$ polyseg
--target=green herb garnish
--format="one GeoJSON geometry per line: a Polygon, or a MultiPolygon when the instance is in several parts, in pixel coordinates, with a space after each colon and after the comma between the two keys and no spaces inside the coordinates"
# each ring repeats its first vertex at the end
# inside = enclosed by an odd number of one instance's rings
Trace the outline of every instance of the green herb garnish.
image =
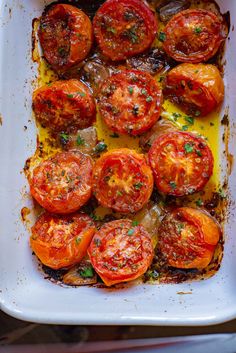
{"type": "Polygon", "coordinates": [[[129,229],[127,234],[130,236],[131,235],[133,235],[134,231],[134,229],[129,229]]]}
{"type": "Polygon", "coordinates": [[[170,186],[173,190],[176,189],[176,185],[177,186],[175,182],[174,181],[170,181],[169,184],[170,186]]]}
{"type": "Polygon", "coordinates": [[[166,34],[164,32],[160,32],[158,37],[159,41],[164,42],[166,39],[166,34]]]}
{"type": "Polygon", "coordinates": [[[200,27],[196,27],[195,26],[194,31],[196,34],[200,34],[202,32],[202,28],[200,27]]]}
{"type": "Polygon", "coordinates": [[[183,125],[181,129],[183,131],[187,131],[189,127],[188,125],[183,125]]]}
{"type": "Polygon", "coordinates": [[[143,183],[141,182],[134,184],[134,188],[137,190],[140,190],[143,185],[143,183]]]}
{"type": "Polygon", "coordinates": [[[190,116],[185,116],[184,118],[186,122],[190,124],[190,125],[194,125],[194,118],[190,116]]]}
{"type": "Polygon", "coordinates": [[[107,145],[102,141],[98,143],[95,147],[95,152],[101,152],[107,149],[107,145]]]}
{"type": "Polygon", "coordinates": [[[134,87],[130,86],[128,88],[129,93],[132,94],[133,94],[134,89],[132,88],[134,87]]]}
{"type": "Polygon", "coordinates": [[[80,276],[84,278],[92,278],[94,276],[94,272],[92,266],[87,266],[89,267],[84,268],[84,270],[79,271],[80,276]]]}
{"type": "Polygon", "coordinates": [[[184,146],[185,151],[186,153],[190,153],[194,151],[193,145],[189,143],[186,143],[184,146]]]}
{"type": "Polygon", "coordinates": [[[195,204],[199,207],[203,206],[203,202],[202,199],[198,198],[200,199],[196,200],[195,204]]]}
{"type": "Polygon", "coordinates": [[[82,138],[81,137],[79,134],[77,137],[76,143],[78,144],[76,145],[82,145],[80,146],[85,145],[85,140],[82,138]]]}

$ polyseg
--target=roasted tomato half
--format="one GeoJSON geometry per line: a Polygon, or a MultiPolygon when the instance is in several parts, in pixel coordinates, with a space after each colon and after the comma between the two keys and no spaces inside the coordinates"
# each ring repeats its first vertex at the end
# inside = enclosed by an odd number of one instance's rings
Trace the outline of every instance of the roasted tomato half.
{"type": "Polygon", "coordinates": [[[153,178],[151,169],[147,164],[144,155],[136,153],[135,151],[123,148],[121,149],[113,150],[102,155],[97,161],[94,167],[93,174],[93,191],[96,198],[102,206],[111,208],[118,212],[124,213],[135,212],[141,209],[148,201],[151,195],[153,188],[153,178]]]}
{"type": "Polygon", "coordinates": [[[106,80],[102,87],[98,98],[99,102],[99,110],[105,122],[111,130],[125,134],[138,135],[150,129],[160,117],[160,113],[162,100],[162,93],[161,89],[153,78],[148,74],[144,72],[135,70],[131,70],[115,74],[106,80]]]}
{"type": "Polygon", "coordinates": [[[164,41],[163,46],[167,54],[177,61],[186,62],[197,63],[208,60],[215,55],[225,37],[223,30],[222,20],[215,14],[213,12],[201,9],[189,9],[181,12],[175,15],[168,23],[165,28],[163,33],[164,41]]]}
{"type": "Polygon", "coordinates": [[[183,207],[175,210],[167,215],[162,222],[158,232],[158,246],[163,256],[166,260],[168,265],[176,268],[189,269],[193,268],[202,269],[208,266],[212,259],[215,248],[221,236],[221,230],[218,224],[209,214],[204,211],[187,207],[183,207]]]}
{"type": "Polygon", "coordinates": [[[57,81],[49,85],[44,86],[36,90],[33,95],[33,109],[37,119],[44,127],[48,127],[55,133],[63,131],[71,131],[86,128],[92,125],[96,117],[96,109],[94,100],[89,89],[81,82],[75,79],[64,81],[57,81]]]}
{"type": "Polygon", "coordinates": [[[217,108],[223,100],[224,96],[224,83],[219,71],[215,66],[208,64],[193,64],[185,63],[176,67],[169,72],[166,79],[166,86],[164,92],[165,96],[169,98],[173,102],[179,104],[186,113],[196,116],[205,116],[217,108]]]}
{"type": "Polygon", "coordinates": [[[155,16],[148,6],[143,2],[139,0],[107,0],[100,8],[95,15],[93,23],[94,25],[94,31],[96,39],[102,52],[113,61],[125,59],[136,54],[141,53],[150,47],[155,38],[157,31],[157,21],[155,16]]]}
{"type": "Polygon", "coordinates": [[[93,33],[91,21],[85,13],[73,6],[66,4],[58,4],[50,7],[42,16],[40,21],[39,38],[43,51],[45,57],[54,70],[59,71],[64,71],[85,59],[91,49],[93,38],[93,33]]]}
{"type": "Polygon", "coordinates": [[[65,214],[73,212],[77,210],[87,202],[91,195],[92,191],[92,169],[93,167],[91,158],[78,151],[71,151],[67,152],[58,153],[51,158],[42,162],[34,169],[32,177],[30,180],[30,190],[32,195],[40,205],[50,212],[62,214],[65,214]]]}
{"type": "Polygon", "coordinates": [[[31,248],[43,264],[51,268],[56,269],[71,266],[81,261],[84,256],[86,255],[87,249],[96,230],[92,220],[86,214],[76,214],[64,216],[59,216],[46,213],[42,214],[32,228],[32,234],[30,240],[31,248]]]}
{"type": "Polygon", "coordinates": [[[165,194],[176,196],[184,196],[202,190],[213,173],[213,156],[211,150],[202,138],[187,132],[174,131],[160,135],[154,142],[149,152],[149,162],[154,174],[155,183],[159,191],[163,192],[165,194]]]}
{"type": "Polygon", "coordinates": [[[98,231],[95,234],[89,246],[88,252],[92,265],[107,286],[113,285],[117,283],[133,280],[145,273],[152,261],[154,253],[150,235],[142,225],[134,226],[131,220],[126,219],[122,219],[107,223],[98,231]]]}

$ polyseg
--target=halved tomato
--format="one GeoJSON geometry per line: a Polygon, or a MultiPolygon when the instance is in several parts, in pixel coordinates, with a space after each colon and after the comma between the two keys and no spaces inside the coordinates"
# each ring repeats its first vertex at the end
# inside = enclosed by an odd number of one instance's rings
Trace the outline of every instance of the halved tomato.
{"type": "Polygon", "coordinates": [[[66,4],[57,4],[52,6],[45,12],[43,14],[40,21],[39,38],[43,51],[45,57],[54,70],[61,72],[65,71],[71,67],[85,59],[91,48],[93,40],[93,33],[91,21],[84,12],[74,6],[66,4]]]}
{"type": "Polygon", "coordinates": [[[86,254],[89,245],[96,230],[95,226],[91,218],[84,214],[76,214],[64,216],[59,216],[46,213],[41,215],[32,228],[32,234],[30,240],[30,244],[32,249],[43,264],[53,269],[57,269],[74,265],[80,262],[86,254]]]}
{"type": "Polygon", "coordinates": [[[155,183],[159,191],[174,196],[184,196],[202,190],[213,173],[213,154],[203,138],[187,132],[174,131],[160,135],[154,142],[149,152],[149,162],[154,174],[155,183]]]}
{"type": "Polygon", "coordinates": [[[221,236],[221,229],[217,222],[205,211],[187,207],[183,207],[175,210],[168,214],[163,220],[158,232],[158,246],[168,265],[176,268],[189,269],[193,268],[202,269],[208,266],[212,259],[215,248],[221,236]]]}
{"type": "Polygon", "coordinates": [[[95,121],[96,115],[96,109],[94,99],[88,87],[78,80],[72,78],[71,80],[57,81],[49,85],[46,85],[33,92],[33,108],[36,118],[44,127],[48,127],[55,133],[63,131],[66,132],[89,127],[95,121]]]}
{"type": "Polygon", "coordinates": [[[154,253],[152,244],[151,237],[142,225],[134,226],[131,220],[126,219],[122,219],[107,223],[98,231],[95,234],[89,246],[88,252],[92,265],[107,286],[113,285],[117,283],[134,280],[146,272],[152,261],[154,253]]]}
{"type": "Polygon", "coordinates": [[[148,6],[143,2],[139,0],[107,0],[99,9],[96,14],[93,21],[94,27],[94,33],[99,46],[103,53],[113,61],[125,59],[136,54],[141,53],[150,47],[155,38],[157,31],[157,21],[155,16],[148,6]]]}
{"type": "Polygon", "coordinates": [[[167,24],[163,32],[163,46],[167,54],[177,61],[186,62],[197,63],[208,60],[215,55],[225,37],[223,30],[222,20],[217,15],[210,11],[201,9],[189,9],[176,14],[167,24]]]}
{"type": "Polygon", "coordinates": [[[93,172],[93,193],[102,206],[111,208],[116,211],[123,213],[136,212],[142,208],[148,201],[151,195],[153,188],[153,179],[152,172],[146,161],[145,156],[134,151],[125,148],[121,148],[105,153],[99,158],[95,164],[93,172]]]}
{"type": "Polygon", "coordinates": [[[205,116],[217,108],[223,100],[224,96],[224,83],[219,71],[215,66],[208,64],[191,64],[185,63],[177,66],[169,72],[166,78],[166,84],[164,94],[173,102],[179,104],[184,111],[188,114],[196,116],[205,116]]]}
{"type": "Polygon", "coordinates": [[[90,198],[92,191],[92,170],[93,166],[91,158],[88,156],[83,154],[77,150],[78,151],[73,151],[58,153],[54,156],[42,162],[34,169],[32,177],[30,180],[30,191],[32,195],[40,205],[50,212],[64,214],[74,212],[84,205],[90,198]]]}
{"type": "Polygon", "coordinates": [[[121,133],[134,135],[138,135],[150,129],[160,117],[160,113],[162,100],[162,92],[155,79],[145,72],[134,70],[129,70],[113,75],[105,81],[98,96],[99,104],[98,103],[99,110],[105,122],[111,130],[121,133]]]}

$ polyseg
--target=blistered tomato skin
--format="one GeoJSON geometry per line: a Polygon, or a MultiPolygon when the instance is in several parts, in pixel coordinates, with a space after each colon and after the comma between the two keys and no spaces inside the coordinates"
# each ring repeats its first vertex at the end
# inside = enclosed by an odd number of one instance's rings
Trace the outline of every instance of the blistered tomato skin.
{"type": "Polygon", "coordinates": [[[105,122],[110,129],[118,133],[134,135],[134,136],[142,134],[151,128],[159,118],[160,116],[162,100],[162,90],[154,79],[147,73],[136,70],[127,70],[113,75],[104,82],[98,97],[98,105],[99,111],[105,122]]]}
{"type": "Polygon", "coordinates": [[[66,4],[57,4],[49,8],[49,10],[44,13],[40,21],[39,38],[45,58],[55,71],[63,72],[85,59],[91,48],[93,40],[93,31],[91,22],[87,15],[79,9],[73,6],[66,4]]]}
{"type": "Polygon", "coordinates": [[[163,46],[167,54],[177,61],[181,62],[196,63],[205,62],[214,56],[218,50],[221,44],[225,39],[225,35],[223,32],[223,27],[221,19],[217,15],[210,11],[201,9],[188,9],[177,14],[169,21],[164,30],[164,41],[163,46]]]}
{"type": "Polygon", "coordinates": [[[164,91],[165,96],[175,103],[181,106],[182,109],[188,114],[195,116],[205,116],[220,106],[224,98],[224,83],[219,71],[216,66],[208,64],[193,64],[185,63],[177,66],[169,72],[166,78],[166,85],[164,91]]]}
{"type": "Polygon", "coordinates": [[[88,252],[92,265],[107,286],[113,285],[117,283],[125,282],[133,280],[139,277],[146,272],[152,261],[154,253],[150,235],[141,225],[133,226],[131,221],[127,219],[122,219],[106,223],[100,230],[96,232],[89,246],[88,252]]]}
{"type": "Polygon", "coordinates": [[[219,224],[205,211],[187,207],[183,207],[175,210],[168,214],[163,220],[158,232],[158,246],[168,265],[174,267],[182,269],[202,269],[208,266],[213,257],[216,246],[222,234],[219,224]]]}
{"type": "Polygon", "coordinates": [[[131,213],[136,212],[142,208],[148,201],[151,195],[153,188],[153,178],[151,169],[148,165],[145,156],[136,152],[135,151],[123,148],[110,151],[102,155],[95,164],[93,171],[93,193],[102,206],[111,208],[115,211],[123,213],[131,213]]]}
{"type": "Polygon", "coordinates": [[[202,138],[187,132],[174,131],[160,135],[154,142],[148,154],[149,158],[149,163],[152,169],[156,186],[161,193],[178,197],[191,194],[202,190],[210,178],[213,172],[213,167],[214,161],[212,153],[206,142],[202,138]]]}
{"type": "Polygon", "coordinates": [[[77,151],[62,152],[42,162],[34,169],[32,177],[30,180],[30,190],[31,194],[41,206],[52,213],[65,214],[71,213],[76,211],[84,205],[89,199],[92,193],[92,172],[93,166],[92,159],[87,155],[85,155],[77,150],[77,151]]]}
{"type": "Polygon", "coordinates": [[[72,78],[71,80],[57,81],[49,85],[46,85],[33,92],[33,108],[37,121],[41,123],[43,127],[48,127],[53,133],[64,132],[70,132],[89,127],[93,124],[96,118],[96,108],[94,99],[88,87],[78,80],[72,78]]]}
{"type": "Polygon", "coordinates": [[[155,38],[157,31],[157,21],[155,16],[148,6],[143,2],[139,0],[107,0],[100,8],[97,12],[93,21],[95,38],[103,54],[114,61],[123,60],[127,58],[143,52],[150,47],[155,38]]]}
{"type": "Polygon", "coordinates": [[[65,216],[59,216],[46,213],[42,214],[32,228],[32,234],[30,240],[31,248],[44,265],[54,269],[58,269],[74,265],[80,262],[86,254],[89,245],[96,230],[93,222],[86,214],[76,214],[65,216]]]}

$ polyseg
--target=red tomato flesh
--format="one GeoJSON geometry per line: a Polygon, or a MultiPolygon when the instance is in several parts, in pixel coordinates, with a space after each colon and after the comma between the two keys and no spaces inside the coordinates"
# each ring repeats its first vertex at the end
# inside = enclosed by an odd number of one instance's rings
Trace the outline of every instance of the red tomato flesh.
{"type": "Polygon", "coordinates": [[[153,171],[155,183],[159,191],[163,192],[165,194],[176,196],[184,196],[202,190],[213,173],[213,156],[211,150],[202,138],[187,132],[174,131],[160,135],[154,142],[149,152],[149,162],[153,171]]]}
{"type": "Polygon", "coordinates": [[[209,60],[209,59],[215,55],[224,39],[222,20],[217,15],[210,11],[201,9],[188,9],[177,14],[169,21],[164,30],[165,39],[163,45],[167,54],[177,61],[182,62],[186,62],[197,63],[209,60]]]}
{"type": "Polygon", "coordinates": [[[32,228],[32,234],[30,240],[30,244],[32,249],[44,265],[54,269],[58,269],[74,265],[80,262],[85,255],[86,255],[87,249],[95,232],[95,227],[90,217],[84,214],[76,214],[64,216],[59,216],[46,213],[42,214],[32,228]]]}
{"type": "Polygon", "coordinates": [[[151,195],[153,188],[153,179],[152,172],[146,161],[144,155],[139,154],[132,150],[126,149],[117,149],[103,154],[97,161],[94,167],[93,174],[93,191],[96,198],[102,206],[111,208],[115,211],[123,213],[137,212],[139,210],[147,203],[151,195]]]}
{"type": "Polygon", "coordinates": [[[42,162],[34,169],[32,177],[30,181],[30,191],[32,195],[40,205],[50,212],[64,214],[74,212],[84,205],[90,198],[92,191],[92,169],[93,165],[90,157],[78,151],[70,151],[58,153],[54,156],[42,162]]]}
{"type": "Polygon", "coordinates": [[[169,265],[176,268],[189,269],[193,268],[202,269],[208,266],[211,261],[217,244],[221,235],[221,230],[218,224],[209,214],[204,211],[187,207],[183,207],[175,210],[168,214],[163,220],[158,232],[158,247],[169,265]]]}
{"type": "Polygon", "coordinates": [[[107,0],[100,8],[97,12],[93,20],[95,37],[102,52],[109,58],[114,61],[123,60],[131,56],[141,53],[150,47],[155,38],[157,31],[157,21],[155,16],[148,6],[143,2],[139,0],[107,0]]]}
{"type": "Polygon", "coordinates": [[[133,226],[131,221],[127,219],[122,219],[106,223],[100,230],[96,232],[89,247],[88,252],[92,265],[107,286],[113,285],[117,283],[133,280],[137,278],[146,272],[152,261],[154,253],[150,235],[148,233],[142,225],[133,226]]]}
{"type": "Polygon", "coordinates": [[[133,70],[129,70],[113,75],[105,81],[102,87],[98,98],[99,100],[99,110],[105,122],[111,130],[120,133],[134,135],[139,135],[150,129],[160,117],[162,98],[162,93],[161,89],[153,78],[148,74],[141,71],[133,70]]]}
{"type": "Polygon", "coordinates": [[[57,4],[50,7],[42,16],[40,22],[39,35],[39,39],[46,59],[55,71],[63,72],[86,58],[91,48],[93,40],[93,34],[91,21],[86,14],[76,7],[66,4],[57,4]]]}

